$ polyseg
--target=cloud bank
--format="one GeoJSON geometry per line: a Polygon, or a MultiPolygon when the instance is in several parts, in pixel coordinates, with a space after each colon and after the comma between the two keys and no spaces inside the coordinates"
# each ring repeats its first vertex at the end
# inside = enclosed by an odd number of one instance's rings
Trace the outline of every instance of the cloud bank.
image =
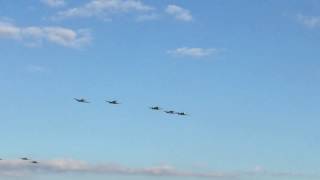
{"type": "Polygon", "coordinates": [[[88,30],[75,30],[63,27],[55,26],[49,26],[41,27],[37,26],[21,27],[15,25],[9,22],[0,21],[0,38],[4,38],[11,39],[24,42],[27,46],[28,45],[32,46],[41,44],[44,41],[67,47],[75,47],[73,48],[81,47],[90,43],[91,39],[91,36],[88,30]]]}
{"type": "Polygon", "coordinates": [[[132,168],[120,165],[112,164],[97,164],[93,165],[83,161],[63,159],[60,160],[55,160],[41,161],[40,164],[33,164],[29,162],[17,160],[6,160],[0,161],[0,176],[22,176],[31,175],[35,173],[51,173],[55,174],[66,173],[90,173],[95,174],[118,175],[127,175],[150,176],[158,176],[181,177],[203,177],[209,178],[230,177],[234,176],[230,174],[216,173],[200,173],[184,171],[181,171],[169,166],[150,167],[142,168],[132,168]]]}
{"type": "Polygon", "coordinates": [[[261,169],[263,168],[256,169],[252,171],[234,172],[204,172],[182,171],[170,166],[147,167],[141,168],[133,168],[121,165],[113,164],[90,164],[84,161],[75,160],[67,159],[62,159],[58,160],[52,160],[40,161],[40,164],[33,164],[27,161],[15,160],[4,160],[0,161],[0,176],[29,176],[39,174],[48,174],[81,173],[90,174],[113,175],[138,176],[147,176],[170,177],[184,177],[207,178],[215,179],[249,177],[253,176],[256,177],[277,177],[300,178],[302,177],[307,178],[319,178],[319,175],[312,175],[300,173],[286,172],[272,172],[261,169]]]}

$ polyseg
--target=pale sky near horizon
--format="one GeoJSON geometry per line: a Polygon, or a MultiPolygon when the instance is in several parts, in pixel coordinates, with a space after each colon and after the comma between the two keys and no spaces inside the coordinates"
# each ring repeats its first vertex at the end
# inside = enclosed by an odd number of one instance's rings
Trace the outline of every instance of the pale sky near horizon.
{"type": "Polygon", "coordinates": [[[193,180],[204,179],[283,180],[294,179],[301,180],[318,179],[320,175],[319,137],[320,63],[320,0],[268,0],[264,1],[186,0],[36,0],[0,0],[0,122],[0,159],[0,180],[18,180],[58,180],[147,179],[179,180],[187,178],[193,180]],[[159,106],[166,110],[174,110],[191,114],[185,117],[150,110],[149,106],[159,106]],[[41,163],[36,166],[17,159],[25,156],[37,160],[41,163]],[[89,104],[76,103],[73,98],[88,98],[89,104]],[[117,99],[121,104],[112,106],[103,101],[117,99]]]}

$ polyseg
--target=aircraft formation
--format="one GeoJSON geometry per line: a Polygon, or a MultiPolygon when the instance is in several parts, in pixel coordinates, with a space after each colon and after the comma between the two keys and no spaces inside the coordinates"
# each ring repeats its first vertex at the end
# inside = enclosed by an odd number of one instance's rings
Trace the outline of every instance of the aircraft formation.
{"type": "MultiPolygon", "coordinates": [[[[20,157],[20,160],[29,162],[33,164],[38,164],[39,162],[34,160],[30,160],[32,159],[26,157],[22,157],[21,159],[20,157]]],[[[0,161],[4,160],[5,159],[1,159],[0,157],[0,161]]]]}
{"type": "MultiPolygon", "coordinates": [[[[175,115],[184,116],[188,116],[188,114],[184,112],[178,112],[171,110],[164,110],[163,112],[167,113],[168,114],[175,115]]],[[[89,103],[91,102],[83,98],[74,98],[74,100],[80,103],[89,103]]],[[[119,105],[120,103],[116,100],[105,100],[105,102],[113,105],[119,105]]],[[[156,111],[161,111],[162,109],[161,107],[157,106],[153,106],[149,107],[151,110],[156,111]]]]}

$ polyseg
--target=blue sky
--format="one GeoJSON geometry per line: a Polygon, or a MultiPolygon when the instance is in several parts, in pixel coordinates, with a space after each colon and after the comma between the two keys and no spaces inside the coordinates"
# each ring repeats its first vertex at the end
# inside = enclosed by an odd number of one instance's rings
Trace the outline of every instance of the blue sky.
{"type": "Polygon", "coordinates": [[[13,2],[0,0],[0,95],[1,143],[0,148],[0,179],[37,179],[46,180],[61,179],[98,180],[107,178],[114,179],[203,179],[235,179],[258,180],[317,179],[320,175],[319,137],[319,110],[320,50],[320,2],[315,0],[300,1],[296,0],[238,1],[206,0],[199,1],[165,0],[159,1],[143,0],[83,0],[79,1],[57,0],[34,0],[13,2]],[[190,116],[182,117],[149,110],[154,104],[164,108],[187,112],[190,116]],[[16,159],[24,155],[42,162],[36,167],[16,159]],[[73,101],[74,96],[89,99],[90,104],[83,104],[73,101]],[[118,99],[122,104],[115,106],[104,103],[105,99],[118,99]]]}

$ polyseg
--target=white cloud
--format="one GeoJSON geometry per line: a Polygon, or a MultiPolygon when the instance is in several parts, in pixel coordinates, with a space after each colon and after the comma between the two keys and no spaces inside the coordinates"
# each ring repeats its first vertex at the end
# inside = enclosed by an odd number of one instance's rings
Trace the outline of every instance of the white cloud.
{"type": "Polygon", "coordinates": [[[0,38],[6,37],[13,38],[17,39],[19,36],[19,35],[21,32],[20,28],[17,27],[8,22],[1,22],[0,20],[0,38]]]}
{"type": "Polygon", "coordinates": [[[320,27],[320,16],[306,16],[299,14],[297,16],[297,20],[304,25],[310,28],[320,27]]]}
{"type": "Polygon", "coordinates": [[[175,5],[168,5],[165,11],[168,14],[174,16],[177,20],[189,22],[193,20],[193,16],[191,15],[190,11],[179,6],[175,5]]]}
{"type": "Polygon", "coordinates": [[[173,55],[180,56],[185,56],[189,57],[198,58],[204,57],[219,53],[221,51],[215,48],[193,48],[183,47],[181,48],[176,48],[178,49],[168,51],[168,53],[173,55]]]}
{"type": "Polygon", "coordinates": [[[65,0],[41,0],[41,2],[48,6],[53,7],[61,7],[65,5],[66,4],[65,0]]]}
{"type": "Polygon", "coordinates": [[[90,0],[90,1],[82,5],[67,9],[67,10],[60,11],[50,19],[54,20],[58,20],[70,18],[84,18],[97,17],[106,21],[110,21],[116,16],[129,14],[135,16],[135,20],[139,22],[157,20],[161,18],[164,13],[168,14],[173,17],[177,20],[187,22],[193,21],[193,17],[190,11],[186,9],[176,5],[171,4],[167,6],[164,12],[159,13],[155,7],[146,4],[140,0],[90,0]]]}
{"type": "Polygon", "coordinates": [[[104,17],[110,18],[112,17],[107,17],[116,14],[131,13],[135,12],[142,13],[148,12],[153,10],[154,8],[145,4],[142,2],[138,0],[92,0],[86,4],[82,6],[69,9],[65,11],[58,12],[57,16],[54,17],[54,19],[66,18],[77,17],[101,17],[106,18],[104,17]]]}
{"type": "Polygon", "coordinates": [[[166,165],[162,166],[152,167],[137,168],[133,168],[121,165],[113,164],[91,164],[87,162],[83,161],[67,159],[60,159],[58,160],[50,160],[42,161],[38,164],[33,164],[27,161],[15,160],[4,160],[0,161],[0,176],[9,176],[13,177],[18,176],[27,176],[39,174],[49,174],[78,173],[95,174],[114,175],[137,176],[156,176],[161,177],[165,176],[170,177],[191,177],[198,178],[221,179],[232,179],[254,177],[283,177],[292,178],[296,177],[311,178],[319,178],[319,175],[313,174],[309,174],[290,172],[275,172],[264,170],[259,170],[236,172],[201,172],[187,171],[179,170],[171,166],[166,165]]]}
{"type": "Polygon", "coordinates": [[[25,27],[20,27],[8,22],[0,22],[0,38],[5,38],[19,40],[24,42],[28,45],[29,44],[35,45],[43,42],[44,41],[50,42],[55,44],[60,45],[67,47],[80,47],[88,44],[91,40],[91,36],[88,30],[75,30],[67,28],[61,27],[52,27],[48,26],[42,27],[35,26],[25,27]]]}

